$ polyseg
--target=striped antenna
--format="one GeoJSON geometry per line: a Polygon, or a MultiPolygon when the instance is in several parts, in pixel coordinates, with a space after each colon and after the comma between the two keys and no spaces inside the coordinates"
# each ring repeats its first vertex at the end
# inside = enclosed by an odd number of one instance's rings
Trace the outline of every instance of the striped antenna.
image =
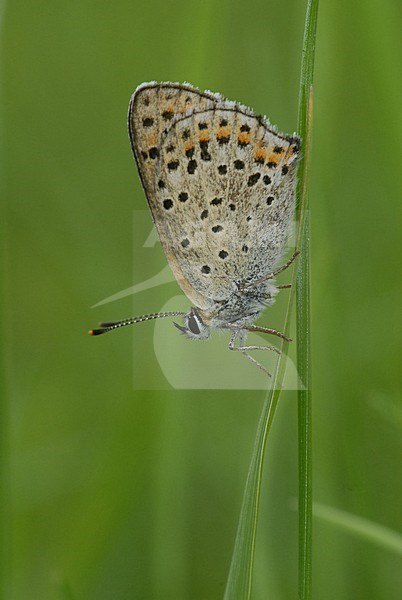
{"type": "Polygon", "coordinates": [[[182,316],[184,316],[188,313],[182,312],[162,312],[160,313],[156,313],[134,317],[128,318],[123,320],[112,322],[101,322],[99,325],[100,329],[95,329],[88,331],[89,335],[95,336],[103,334],[116,329],[137,323],[160,318],[182,316]]]}

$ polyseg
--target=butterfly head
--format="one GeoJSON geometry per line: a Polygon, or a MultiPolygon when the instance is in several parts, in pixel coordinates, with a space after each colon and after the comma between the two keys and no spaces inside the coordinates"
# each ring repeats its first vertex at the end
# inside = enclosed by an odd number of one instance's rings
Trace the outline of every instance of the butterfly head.
{"type": "Polygon", "coordinates": [[[183,335],[185,335],[191,339],[205,340],[209,338],[210,334],[210,330],[209,326],[204,323],[199,313],[196,308],[192,308],[184,317],[184,326],[174,323],[175,326],[180,330],[183,335]]]}

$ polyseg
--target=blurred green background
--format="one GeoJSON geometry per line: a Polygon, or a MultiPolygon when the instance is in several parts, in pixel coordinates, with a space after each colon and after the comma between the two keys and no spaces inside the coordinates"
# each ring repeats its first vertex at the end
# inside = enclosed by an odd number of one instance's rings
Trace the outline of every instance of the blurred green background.
{"type": "MultiPolygon", "coordinates": [[[[181,292],[174,281],[91,310],[93,304],[160,272],[166,264],[157,244],[138,262],[134,248],[142,248],[144,239],[133,239],[133,221],[146,206],[126,135],[126,112],[131,93],[143,80],[189,81],[200,88],[218,91],[267,115],[284,132],[296,129],[298,82],[305,3],[296,0],[239,2],[130,1],[16,2],[2,4],[2,139],[4,242],[2,453],[4,470],[2,583],[6,600],[113,599],[213,600],[223,596],[255,430],[264,397],[264,391],[173,389],[164,378],[154,354],[152,322],[94,340],[85,334],[97,321],[124,317],[136,313],[155,312],[181,292]]],[[[401,475],[400,332],[397,327],[402,289],[399,273],[401,238],[402,91],[401,3],[397,0],[320,3],[316,65],[314,139],[311,176],[313,368],[314,376],[314,500],[356,514],[395,531],[401,528],[401,475]]],[[[282,397],[267,452],[257,547],[253,599],[292,600],[297,597],[297,516],[290,506],[297,493],[297,452],[296,393],[288,390],[282,397]]],[[[401,560],[396,554],[317,519],[314,528],[314,598],[395,600],[401,596],[401,560]]],[[[191,346],[166,322],[162,335],[176,337],[183,347],[176,359],[184,371],[191,346]]],[[[222,353],[228,353],[225,338],[219,338],[222,353]]],[[[285,305],[287,292],[282,292],[277,305],[285,305]]],[[[275,307],[272,320],[281,319],[275,307]]]]}

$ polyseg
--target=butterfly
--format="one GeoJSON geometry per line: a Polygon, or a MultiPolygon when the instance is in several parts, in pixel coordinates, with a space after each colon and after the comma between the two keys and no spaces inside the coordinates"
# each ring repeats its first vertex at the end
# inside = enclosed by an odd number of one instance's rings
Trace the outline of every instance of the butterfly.
{"type": "Polygon", "coordinates": [[[151,82],[140,85],[132,95],[129,107],[128,123],[131,145],[153,220],[169,265],[179,285],[192,305],[188,312],[162,312],[100,324],[100,328],[89,331],[91,335],[99,335],[127,325],[164,317],[183,317],[183,324],[174,323],[181,333],[191,339],[206,340],[214,329],[230,331],[229,349],[241,352],[253,363],[267,373],[265,368],[248,352],[268,349],[279,352],[275,346],[246,345],[246,336],[249,331],[272,334],[288,340],[280,331],[254,325],[264,309],[273,304],[280,289],[287,286],[276,286],[273,278],[293,263],[298,251],[286,263],[282,263],[294,216],[297,163],[300,157],[301,141],[297,135],[282,134],[265,118],[254,113],[251,109],[209,91],[203,92],[188,84],[162,83],[151,82]]]}

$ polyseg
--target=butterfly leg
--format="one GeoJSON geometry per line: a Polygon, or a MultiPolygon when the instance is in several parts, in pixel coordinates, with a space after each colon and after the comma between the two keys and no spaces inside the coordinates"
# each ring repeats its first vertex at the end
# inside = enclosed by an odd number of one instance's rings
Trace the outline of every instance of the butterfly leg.
{"type": "Polygon", "coordinates": [[[288,289],[292,287],[292,284],[284,284],[276,286],[278,290],[279,289],[288,289]]]}
{"type": "Polygon", "coordinates": [[[244,332],[237,330],[232,333],[232,335],[229,344],[229,349],[233,351],[237,351],[242,353],[248,360],[254,364],[263,371],[270,377],[272,376],[263,365],[262,365],[247,352],[255,350],[269,350],[273,351],[278,354],[282,354],[280,350],[274,346],[269,345],[265,346],[255,345],[244,345],[245,337],[244,332]],[[236,341],[237,339],[240,345],[236,346],[236,341]]]}
{"type": "Polygon", "coordinates": [[[283,266],[279,268],[268,276],[266,278],[267,280],[272,278],[274,277],[288,268],[295,260],[300,253],[300,251],[296,250],[292,256],[283,266]]]}
{"type": "MultiPolygon", "coordinates": [[[[295,260],[300,253],[298,249],[287,262],[275,271],[268,275],[260,279],[250,283],[242,286],[242,289],[247,289],[245,288],[251,287],[258,284],[271,279],[288,268],[295,260]]],[[[287,284],[286,287],[288,287],[292,284],[287,284]]],[[[279,288],[284,286],[278,286],[279,288]]]]}

